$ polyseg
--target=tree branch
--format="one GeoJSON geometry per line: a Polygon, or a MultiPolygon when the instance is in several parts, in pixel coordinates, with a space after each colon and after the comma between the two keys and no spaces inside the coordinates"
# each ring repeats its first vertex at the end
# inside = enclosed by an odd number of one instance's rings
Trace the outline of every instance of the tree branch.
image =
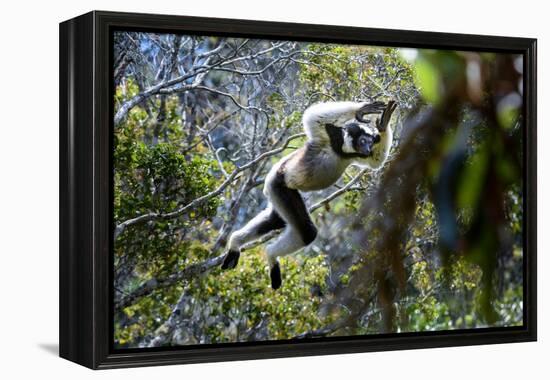
{"type": "MultiPolygon", "coordinates": [[[[245,111],[249,111],[253,110],[264,113],[265,111],[258,107],[254,106],[245,106],[240,103],[235,97],[234,95],[218,90],[209,87],[203,86],[198,85],[193,88],[194,89],[207,91],[218,95],[227,97],[239,108],[245,111]]],[[[188,91],[188,89],[183,89],[183,91],[188,91]]],[[[177,89],[177,92],[180,92],[180,89],[177,89]]]]}
{"type": "Polygon", "coordinates": [[[173,274],[163,279],[159,279],[153,278],[144,283],[131,293],[122,296],[115,301],[115,309],[120,310],[131,305],[136,302],[136,300],[151,293],[157,289],[161,288],[165,288],[187,279],[203,273],[211,269],[220,265],[223,259],[224,254],[190,265],[181,271],[173,274]]]}
{"type": "Polygon", "coordinates": [[[328,196],[320,201],[310,206],[309,211],[310,213],[330,202],[344,193],[351,189],[352,186],[367,173],[371,169],[367,168],[364,168],[353,178],[344,186],[338,190],[332,193],[328,196]]]}

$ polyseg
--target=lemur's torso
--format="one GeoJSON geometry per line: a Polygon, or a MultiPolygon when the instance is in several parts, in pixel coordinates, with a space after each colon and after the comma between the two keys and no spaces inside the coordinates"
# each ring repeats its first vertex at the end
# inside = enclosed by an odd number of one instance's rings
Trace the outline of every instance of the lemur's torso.
{"type": "Polygon", "coordinates": [[[304,146],[287,156],[272,168],[272,172],[284,175],[286,184],[289,188],[304,191],[312,191],[324,189],[334,184],[340,178],[347,167],[352,163],[352,159],[343,159],[335,153],[328,145],[316,145],[308,141],[304,146]]]}

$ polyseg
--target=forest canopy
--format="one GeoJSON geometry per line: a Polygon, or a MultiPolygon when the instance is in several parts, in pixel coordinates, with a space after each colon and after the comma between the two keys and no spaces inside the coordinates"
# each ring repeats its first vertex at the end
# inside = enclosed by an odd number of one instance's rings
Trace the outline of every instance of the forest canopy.
{"type": "Polygon", "coordinates": [[[522,56],[510,54],[452,51],[132,32],[114,33],[114,213],[114,339],[116,348],[148,347],[459,329],[523,325],[523,192],[522,56]],[[305,143],[301,117],[306,108],[321,101],[395,101],[398,105],[391,122],[395,137],[388,162],[381,170],[374,171],[353,166],[329,189],[302,194],[320,234],[314,242],[296,254],[282,258],[284,283],[277,291],[271,290],[264,245],[276,232],[246,246],[236,270],[220,270],[229,234],[267,206],[262,190],[267,171],[279,160],[305,143]]]}

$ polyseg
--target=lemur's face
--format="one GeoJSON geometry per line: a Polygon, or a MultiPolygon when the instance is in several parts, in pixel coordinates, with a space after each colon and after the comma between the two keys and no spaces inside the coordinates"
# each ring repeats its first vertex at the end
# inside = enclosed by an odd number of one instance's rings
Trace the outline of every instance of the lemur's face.
{"type": "Polygon", "coordinates": [[[360,123],[356,121],[345,123],[344,128],[344,142],[342,150],[347,153],[356,153],[366,157],[372,156],[374,145],[380,142],[380,133],[376,128],[364,123],[360,123]]]}

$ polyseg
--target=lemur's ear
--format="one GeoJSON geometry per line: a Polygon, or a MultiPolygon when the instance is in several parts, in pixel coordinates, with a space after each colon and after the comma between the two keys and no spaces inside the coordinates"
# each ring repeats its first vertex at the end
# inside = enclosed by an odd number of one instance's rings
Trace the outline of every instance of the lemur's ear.
{"type": "Polygon", "coordinates": [[[397,107],[397,103],[393,100],[390,100],[383,111],[381,117],[378,118],[376,122],[376,126],[377,128],[380,132],[384,132],[386,129],[393,113],[397,107]]]}
{"type": "Polygon", "coordinates": [[[364,103],[359,109],[356,113],[355,117],[356,117],[357,121],[364,123],[367,123],[368,121],[364,119],[364,116],[368,114],[379,114],[386,109],[386,105],[384,102],[380,101],[375,101],[377,102],[369,103],[364,103]]]}

